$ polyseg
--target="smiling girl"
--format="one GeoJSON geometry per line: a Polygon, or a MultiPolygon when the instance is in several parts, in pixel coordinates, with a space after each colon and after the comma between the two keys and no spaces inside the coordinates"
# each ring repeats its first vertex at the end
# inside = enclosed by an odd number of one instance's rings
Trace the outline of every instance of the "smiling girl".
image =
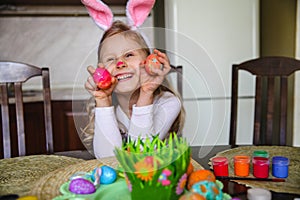
{"type": "Polygon", "coordinates": [[[89,136],[85,139],[89,141],[93,140],[93,147],[96,158],[105,157],[114,155],[113,151],[116,146],[121,147],[123,139],[125,139],[129,136],[132,140],[140,137],[144,139],[153,135],[159,134],[159,138],[163,139],[172,131],[180,132],[183,122],[183,111],[182,104],[179,97],[174,94],[166,83],[165,77],[171,69],[167,55],[155,49],[153,53],[157,54],[159,62],[163,64],[163,69],[153,69],[154,75],[149,75],[145,69],[145,61],[150,52],[144,39],[138,32],[131,30],[129,26],[120,21],[115,21],[103,36],[98,49],[98,67],[105,68],[109,71],[112,76],[112,84],[109,89],[98,89],[92,77],[92,75],[95,71],[95,67],[89,66],[88,70],[91,75],[86,82],[85,87],[94,98],[94,103],[90,108],[90,116],[91,122],[85,132],[89,136]],[[112,103],[114,98],[117,103],[112,103]]]}

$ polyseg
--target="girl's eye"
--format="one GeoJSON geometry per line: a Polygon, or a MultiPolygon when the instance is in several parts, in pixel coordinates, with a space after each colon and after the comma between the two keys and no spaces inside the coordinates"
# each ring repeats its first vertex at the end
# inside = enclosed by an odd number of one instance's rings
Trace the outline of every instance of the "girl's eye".
{"type": "Polygon", "coordinates": [[[134,55],[133,53],[128,53],[124,56],[127,58],[130,57],[134,55]]]}
{"type": "Polygon", "coordinates": [[[105,65],[105,67],[111,66],[110,65],[115,62],[113,61],[116,59],[112,58],[108,58],[108,60],[107,58],[103,64],[105,65]]]}
{"type": "Polygon", "coordinates": [[[109,64],[113,63],[115,59],[111,58],[107,59],[106,59],[105,63],[109,64]]]}
{"type": "Polygon", "coordinates": [[[105,62],[110,62],[114,61],[114,58],[109,58],[105,60],[107,61],[105,62]]]}

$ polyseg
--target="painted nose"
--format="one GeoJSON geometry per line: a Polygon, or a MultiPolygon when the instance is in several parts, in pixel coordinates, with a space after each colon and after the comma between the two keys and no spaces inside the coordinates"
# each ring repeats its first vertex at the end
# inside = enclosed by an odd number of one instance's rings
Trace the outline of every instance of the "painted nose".
{"type": "Polygon", "coordinates": [[[126,63],[122,61],[118,61],[116,65],[118,67],[116,68],[121,68],[126,67],[126,63]]]}

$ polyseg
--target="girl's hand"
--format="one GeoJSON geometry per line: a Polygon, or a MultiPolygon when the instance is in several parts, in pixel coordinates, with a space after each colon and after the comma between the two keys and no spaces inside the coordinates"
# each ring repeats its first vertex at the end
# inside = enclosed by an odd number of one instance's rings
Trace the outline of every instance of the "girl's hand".
{"type": "Polygon", "coordinates": [[[141,83],[140,96],[137,105],[141,102],[143,102],[139,105],[143,105],[152,104],[152,102],[148,102],[146,104],[147,99],[151,100],[152,101],[153,99],[153,94],[156,89],[162,84],[164,80],[166,75],[168,74],[171,69],[170,63],[168,58],[166,54],[161,52],[156,49],[155,48],[154,53],[157,54],[159,62],[163,65],[163,69],[152,69],[153,75],[148,74],[145,69],[145,63],[142,63],[141,73],[140,78],[141,83]]]}
{"type": "Polygon", "coordinates": [[[163,69],[152,68],[153,75],[149,75],[145,70],[145,63],[142,65],[143,67],[141,71],[141,88],[143,92],[151,92],[153,93],[162,83],[165,77],[169,72],[171,69],[170,63],[168,58],[166,54],[161,52],[156,49],[155,48],[154,53],[157,54],[158,60],[163,66],[163,69]]]}
{"type": "MultiPolygon", "coordinates": [[[[110,88],[104,90],[97,87],[96,84],[93,79],[93,76],[92,76],[95,71],[95,68],[92,66],[88,66],[88,68],[87,69],[90,74],[85,84],[85,87],[88,92],[95,97],[97,107],[104,107],[111,106],[112,104],[112,97],[111,97],[113,90],[115,87],[117,83],[117,79],[114,77],[112,77],[112,81],[111,79],[112,84],[110,88]]],[[[98,67],[104,68],[104,65],[102,64],[98,64],[98,67]]]]}

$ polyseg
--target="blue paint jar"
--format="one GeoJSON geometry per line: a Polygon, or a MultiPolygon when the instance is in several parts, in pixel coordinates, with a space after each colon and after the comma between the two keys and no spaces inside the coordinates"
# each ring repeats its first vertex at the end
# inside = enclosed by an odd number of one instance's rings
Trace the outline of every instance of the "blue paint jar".
{"type": "Polygon", "coordinates": [[[289,159],[287,157],[279,156],[274,156],[272,159],[272,175],[275,177],[280,178],[284,178],[288,177],[289,163],[289,159]]]}

